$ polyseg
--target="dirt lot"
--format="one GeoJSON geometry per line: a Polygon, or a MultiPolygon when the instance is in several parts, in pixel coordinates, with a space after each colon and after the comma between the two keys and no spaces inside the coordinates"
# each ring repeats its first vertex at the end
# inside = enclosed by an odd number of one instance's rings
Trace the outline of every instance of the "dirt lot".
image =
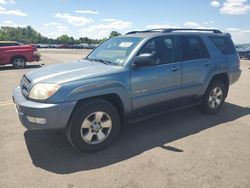
{"type": "Polygon", "coordinates": [[[194,108],[172,113],[132,125],[125,129],[118,142],[108,149],[94,154],[85,154],[74,150],[67,141],[64,135],[60,132],[38,131],[28,131],[21,126],[11,100],[12,90],[19,84],[20,78],[24,73],[33,69],[39,68],[42,63],[46,65],[77,60],[89,53],[81,50],[41,50],[43,60],[38,63],[34,63],[24,70],[15,70],[10,67],[0,67],[0,167],[0,188],[15,187],[58,187],[63,188],[86,187],[147,187],[151,188],[164,187],[250,187],[250,77],[250,61],[242,60],[241,65],[243,71],[240,81],[231,87],[229,96],[223,109],[219,114],[210,116],[202,114],[194,108]]]}

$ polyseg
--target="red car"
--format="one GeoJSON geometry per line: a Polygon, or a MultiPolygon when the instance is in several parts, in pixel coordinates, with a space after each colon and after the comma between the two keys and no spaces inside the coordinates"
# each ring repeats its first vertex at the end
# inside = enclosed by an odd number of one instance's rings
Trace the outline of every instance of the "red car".
{"type": "Polygon", "coordinates": [[[26,64],[26,62],[30,62],[39,61],[41,56],[36,47],[32,45],[1,45],[6,43],[0,41],[0,61],[0,65],[12,64],[14,67],[18,69],[25,68],[26,64]]]}

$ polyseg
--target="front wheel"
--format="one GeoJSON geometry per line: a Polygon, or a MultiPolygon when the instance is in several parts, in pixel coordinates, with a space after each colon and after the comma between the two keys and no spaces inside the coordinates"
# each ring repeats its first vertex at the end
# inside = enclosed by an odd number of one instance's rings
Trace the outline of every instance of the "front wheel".
{"type": "Polygon", "coordinates": [[[213,81],[209,86],[206,92],[203,97],[202,102],[200,106],[200,109],[204,112],[210,114],[214,114],[218,113],[221,109],[221,108],[224,103],[226,95],[226,87],[224,83],[220,81],[213,81]]]}
{"type": "Polygon", "coordinates": [[[11,60],[13,61],[11,62],[14,68],[18,69],[22,69],[26,67],[26,60],[22,57],[17,57],[11,60]]]}
{"type": "Polygon", "coordinates": [[[115,139],[118,135],[120,131],[121,125],[120,121],[119,114],[114,106],[108,102],[104,100],[93,100],[95,101],[88,102],[81,105],[77,108],[72,116],[71,120],[70,120],[66,130],[66,134],[71,144],[75,147],[83,151],[88,152],[95,152],[99,150],[103,149],[112,144],[115,139]]]}

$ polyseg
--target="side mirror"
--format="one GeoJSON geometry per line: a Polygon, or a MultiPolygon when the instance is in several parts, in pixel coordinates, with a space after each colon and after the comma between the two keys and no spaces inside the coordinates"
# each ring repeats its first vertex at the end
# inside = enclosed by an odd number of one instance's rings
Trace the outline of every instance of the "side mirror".
{"type": "Polygon", "coordinates": [[[154,65],[154,61],[153,54],[152,54],[144,53],[146,54],[142,54],[134,58],[136,59],[134,61],[132,67],[136,68],[139,67],[151,66],[154,65]]]}

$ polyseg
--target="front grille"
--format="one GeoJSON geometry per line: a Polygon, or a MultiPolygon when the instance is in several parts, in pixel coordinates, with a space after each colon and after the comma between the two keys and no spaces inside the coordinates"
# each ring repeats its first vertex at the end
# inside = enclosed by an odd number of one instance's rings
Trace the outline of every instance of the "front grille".
{"type": "Polygon", "coordinates": [[[25,97],[28,97],[29,92],[31,83],[31,81],[24,75],[22,78],[20,86],[23,94],[25,97]]]}

